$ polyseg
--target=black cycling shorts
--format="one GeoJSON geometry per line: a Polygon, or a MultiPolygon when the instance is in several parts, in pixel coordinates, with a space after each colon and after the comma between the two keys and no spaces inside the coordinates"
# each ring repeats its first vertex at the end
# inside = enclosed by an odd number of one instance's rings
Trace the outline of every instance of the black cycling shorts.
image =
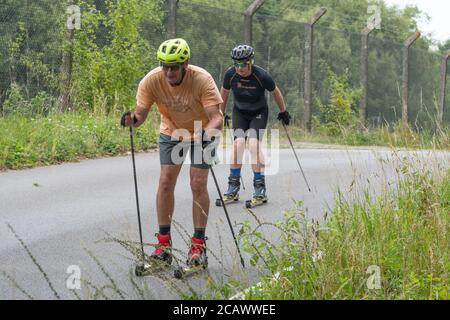
{"type": "Polygon", "coordinates": [[[247,137],[252,138],[256,138],[261,141],[263,138],[265,130],[267,125],[268,117],[268,109],[267,107],[260,110],[260,112],[252,113],[246,113],[234,106],[232,114],[232,125],[233,129],[234,139],[247,137]]]}

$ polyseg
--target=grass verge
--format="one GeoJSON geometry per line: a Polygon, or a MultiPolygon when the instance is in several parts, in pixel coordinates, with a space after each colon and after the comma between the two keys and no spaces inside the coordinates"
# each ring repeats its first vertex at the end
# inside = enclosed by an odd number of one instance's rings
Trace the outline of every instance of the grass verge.
{"type": "MultiPolygon", "coordinates": [[[[0,117],[0,170],[11,169],[20,169],[38,166],[54,164],[71,161],[102,156],[108,156],[121,154],[130,149],[129,131],[119,126],[120,115],[98,115],[79,112],[75,113],[57,113],[46,117],[28,118],[14,116],[0,117]]],[[[154,121],[148,121],[136,131],[136,145],[137,151],[150,149],[156,147],[159,128],[154,121]]]]}
{"type": "Polygon", "coordinates": [[[343,195],[337,194],[334,210],[323,225],[309,221],[299,202],[296,210],[285,212],[285,219],[274,226],[281,231],[280,241],[276,244],[269,244],[259,230],[260,225],[252,229],[249,224],[244,224],[242,230],[246,250],[252,254],[253,264],[261,267],[262,279],[260,285],[254,287],[244,295],[248,299],[449,299],[450,263],[449,259],[450,193],[450,170],[437,177],[433,177],[430,172],[409,169],[405,167],[402,178],[395,189],[374,199],[370,199],[367,192],[364,200],[356,203],[346,201],[343,195]]]}
{"type": "MultiPolygon", "coordinates": [[[[446,127],[435,130],[425,129],[418,131],[409,127],[405,127],[401,122],[394,124],[386,124],[380,127],[363,130],[352,130],[342,127],[338,134],[331,135],[321,128],[316,128],[313,133],[308,133],[296,126],[289,126],[289,133],[294,141],[310,142],[330,144],[336,144],[352,146],[382,146],[396,149],[400,148],[417,149],[425,149],[450,150],[450,128],[446,127]]],[[[280,137],[285,135],[281,132],[280,137]]]]}
{"type": "MultiPolygon", "coordinates": [[[[21,169],[97,157],[118,155],[130,150],[129,132],[119,126],[120,114],[114,114],[74,112],[52,114],[46,117],[42,116],[31,118],[16,116],[0,117],[0,170],[13,169],[21,169]]],[[[310,134],[296,126],[289,126],[289,134],[294,142],[311,142],[357,146],[387,146],[393,148],[404,147],[414,149],[450,149],[450,132],[448,127],[431,132],[424,130],[419,133],[408,127],[404,127],[399,124],[363,131],[348,130],[342,127],[339,135],[329,135],[319,128],[314,133],[310,134]]],[[[157,141],[159,133],[159,116],[153,108],[146,122],[136,132],[136,140],[135,145],[137,151],[145,151],[157,147],[157,141]]],[[[280,135],[281,145],[288,146],[283,130],[278,124],[274,124],[272,128],[281,130],[280,135]]]]}

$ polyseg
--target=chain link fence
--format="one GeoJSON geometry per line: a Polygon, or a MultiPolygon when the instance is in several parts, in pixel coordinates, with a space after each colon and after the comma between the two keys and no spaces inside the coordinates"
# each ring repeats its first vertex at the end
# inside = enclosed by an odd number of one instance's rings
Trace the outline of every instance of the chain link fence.
{"type": "Polygon", "coordinates": [[[41,92],[45,92],[49,95],[57,95],[59,66],[61,62],[63,30],[60,26],[64,23],[64,17],[65,7],[62,2],[35,1],[29,0],[1,0],[0,5],[0,102],[5,101],[7,93],[13,83],[17,83],[24,90],[24,94],[27,99],[31,99],[41,92]]]}
{"type": "MultiPolygon", "coordinates": [[[[14,89],[14,83],[23,89],[24,97],[29,100],[41,94],[57,99],[60,90],[59,75],[62,58],[67,1],[1,0],[0,5],[0,103],[3,111],[14,106],[5,105],[14,89]]],[[[284,94],[287,105],[293,116],[295,123],[301,123],[304,110],[303,92],[304,82],[304,58],[305,22],[285,20],[272,16],[257,13],[253,19],[253,45],[255,49],[255,63],[269,71],[284,94]]],[[[229,53],[234,46],[244,42],[244,20],[243,13],[179,1],[176,16],[176,36],[185,38],[191,47],[192,55],[191,63],[203,67],[211,73],[220,89],[225,71],[232,65],[229,53]]],[[[402,101],[402,44],[370,35],[367,104],[367,120],[370,125],[379,126],[385,123],[393,123],[401,119],[402,101]]],[[[319,103],[329,104],[330,95],[329,70],[338,75],[347,74],[350,88],[360,88],[360,76],[361,34],[334,29],[327,23],[321,25],[320,21],[314,26],[313,71],[313,114],[317,112],[319,103]]],[[[418,128],[435,127],[439,93],[439,69],[443,58],[438,54],[413,47],[410,52],[409,117],[411,124],[418,128]]],[[[165,28],[159,28],[149,21],[143,20],[140,37],[156,48],[164,40],[169,37],[165,28]]],[[[446,105],[444,109],[444,124],[450,124],[450,90],[446,90],[446,105]]],[[[97,46],[111,41],[106,35],[106,27],[97,29],[97,46]]],[[[268,97],[272,118],[277,112],[277,106],[269,94],[268,97]]],[[[135,79],[134,86],[141,79],[135,79]]],[[[357,103],[354,107],[357,113],[357,103]]]]}

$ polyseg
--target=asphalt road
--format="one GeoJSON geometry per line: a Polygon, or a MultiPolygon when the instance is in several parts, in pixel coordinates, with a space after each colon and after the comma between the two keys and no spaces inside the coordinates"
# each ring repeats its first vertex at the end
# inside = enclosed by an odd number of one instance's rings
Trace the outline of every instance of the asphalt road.
{"type": "MultiPolygon", "coordinates": [[[[153,277],[137,278],[131,275],[134,261],[132,254],[116,242],[106,240],[111,237],[126,241],[139,241],[131,160],[131,156],[120,156],[25,170],[0,172],[0,299],[48,299],[105,298],[96,294],[101,287],[105,295],[114,299],[158,299],[179,298],[184,293],[189,294],[189,285],[197,293],[207,293],[205,276],[199,275],[185,282],[173,279],[169,272],[153,277]],[[37,262],[32,260],[14,233],[21,239],[37,262]],[[82,280],[81,289],[76,289],[78,270],[82,280]],[[145,288],[143,295],[134,285],[145,288]],[[119,288],[120,294],[113,287],[119,288]]],[[[271,159],[273,174],[266,177],[269,201],[266,205],[253,209],[260,222],[274,222],[282,219],[284,209],[295,207],[294,200],[302,200],[308,217],[321,221],[333,205],[333,199],[338,189],[350,199],[355,199],[365,190],[378,195],[384,188],[395,186],[400,160],[407,158],[440,171],[449,166],[450,153],[393,151],[386,149],[321,149],[316,147],[297,149],[302,166],[312,190],[308,191],[291,149],[283,149],[271,159]]],[[[208,187],[211,200],[210,218],[207,231],[210,262],[208,272],[216,282],[225,281],[232,277],[250,285],[258,280],[258,270],[250,267],[241,268],[235,245],[222,208],[213,206],[218,194],[211,176],[208,187]]],[[[155,198],[159,174],[159,159],[157,151],[136,155],[144,242],[154,243],[157,230],[155,206],[155,198]]],[[[173,235],[173,245],[182,260],[188,251],[186,241],[192,233],[192,198],[189,187],[189,165],[184,165],[176,187],[173,235]]],[[[239,223],[248,220],[255,224],[255,220],[245,209],[243,201],[228,206],[230,217],[237,232],[239,223]]],[[[246,189],[241,192],[241,199],[250,199],[252,192],[252,173],[249,165],[244,165],[243,174],[246,189]]],[[[214,167],[222,191],[225,191],[229,167],[223,163],[214,167]]],[[[277,241],[277,233],[268,228],[263,230],[271,241],[277,241]]],[[[248,255],[243,254],[248,266],[248,255]]],[[[150,247],[146,247],[146,252],[150,254],[150,247]]]]}

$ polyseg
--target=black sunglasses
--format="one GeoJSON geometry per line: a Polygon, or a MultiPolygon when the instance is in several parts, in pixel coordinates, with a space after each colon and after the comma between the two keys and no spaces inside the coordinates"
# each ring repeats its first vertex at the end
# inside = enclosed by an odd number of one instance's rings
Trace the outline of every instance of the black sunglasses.
{"type": "Polygon", "coordinates": [[[168,70],[174,71],[178,71],[181,67],[183,64],[184,63],[167,64],[165,64],[161,62],[160,65],[163,69],[165,71],[170,71],[168,70]]]}

